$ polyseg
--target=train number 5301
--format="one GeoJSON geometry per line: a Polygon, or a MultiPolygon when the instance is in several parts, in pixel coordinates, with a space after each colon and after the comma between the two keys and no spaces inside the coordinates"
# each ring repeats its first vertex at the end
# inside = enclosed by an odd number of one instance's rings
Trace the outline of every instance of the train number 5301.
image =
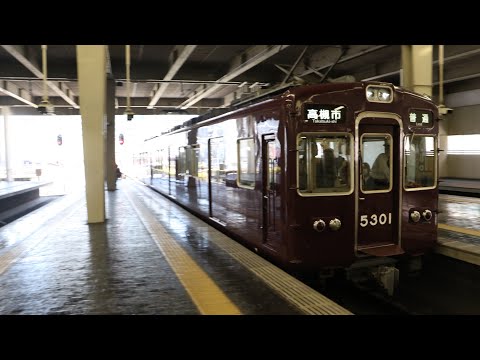
{"type": "Polygon", "coordinates": [[[383,213],[379,215],[375,214],[370,215],[370,219],[369,220],[369,215],[361,215],[360,218],[360,226],[365,227],[370,224],[372,226],[380,225],[391,224],[391,213],[385,214],[383,213]]]}

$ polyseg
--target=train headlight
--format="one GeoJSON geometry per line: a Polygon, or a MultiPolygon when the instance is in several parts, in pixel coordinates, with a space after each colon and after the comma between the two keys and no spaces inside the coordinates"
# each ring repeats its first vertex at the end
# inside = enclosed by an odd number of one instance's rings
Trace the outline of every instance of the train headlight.
{"type": "Polygon", "coordinates": [[[389,102],[391,95],[391,91],[390,89],[382,88],[378,90],[377,95],[379,100],[382,101],[389,102]]]}
{"type": "Polygon", "coordinates": [[[372,90],[367,88],[366,92],[366,96],[367,100],[372,101],[375,99],[375,91],[372,90]]]}
{"type": "Polygon", "coordinates": [[[387,86],[381,86],[369,85],[366,89],[366,99],[370,102],[391,103],[393,99],[393,93],[391,88],[387,86]]]}
{"type": "Polygon", "coordinates": [[[332,219],[329,223],[329,227],[334,231],[336,231],[340,229],[341,225],[341,221],[339,219],[335,218],[336,219],[332,219]]]}
{"type": "Polygon", "coordinates": [[[415,222],[415,223],[419,221],[421,216],[419,212],[415,210],[416,211],[411,212],[410,217],[413,222],[415,222]]]}
{"type": "Polygon", "coordinates": [[[326,225],[324,221],[320,219],[313,223],[313,227],[317,232],[321,232],[325,229],[326,225]]]}
{"type": "Polygon", "coordinates": [[[431,220],[433,215],[431,211],[427,209],[424,211],[423,211],[422,215],[423,217],[426,221],[430,221],[431,220]]]}

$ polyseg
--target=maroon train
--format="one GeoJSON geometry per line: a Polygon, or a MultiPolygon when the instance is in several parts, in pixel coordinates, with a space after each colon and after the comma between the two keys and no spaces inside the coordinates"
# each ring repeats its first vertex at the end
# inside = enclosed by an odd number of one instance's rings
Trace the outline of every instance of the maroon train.
{"type": "Polygon", "coordinates": [[[414,258],[431,250],[437,238],[438,178],[437,138],[439,113],[436,106],[429,98],[386,83],[369,82],[312,85],[292,87],[284,92],[240,106],[220,115],[194,118],[168,132],[145,141],[146,148],[134,161],[144,167],[143,181],[174,200],[271,261],[287,269],[305,271],[320,271],[359,266],[363,264],[383,264],[385,259],[414,258]]]}

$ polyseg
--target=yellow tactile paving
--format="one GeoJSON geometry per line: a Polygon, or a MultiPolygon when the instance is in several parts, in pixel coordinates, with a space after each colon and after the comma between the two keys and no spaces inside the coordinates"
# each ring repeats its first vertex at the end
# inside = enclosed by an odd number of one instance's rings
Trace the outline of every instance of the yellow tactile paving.
{"type": "Polygon", "coordinates": [[[126,190],[125,194],[147,229],[154,239],[180,281],[188,292],[201,314],[234,315],[239,315],[241,312],[212,280],[165,230],[151,214],[142,202],[132,198],[130,191],[126,190]]]}
{"type": "MultiPolygon", "coordinates": [[[[206,226],[201,220],[190,215],[191,223],[203,228],[210,241],[215,244],[235,259],[247,269],[253,273],[267,285],[287,301],[296,306],[301,312],[311,315],[352,315],[352,313],[316,291],[275,266],[259,256],[253,253],[240,244],[231,240],[226,236],[209,226],[206,226]]],[[[148,196],[153,195],[143,188],[144,193],[148,196]]]]}
{"type": "Polygon", "coordinates": [[[464,228],[459,227],[445,224],[441,223],[439,223],[438,226],[438,228],[451,231],[457,232],[469,235],[480,237],[480,231],[472,229],[464,228]]]}

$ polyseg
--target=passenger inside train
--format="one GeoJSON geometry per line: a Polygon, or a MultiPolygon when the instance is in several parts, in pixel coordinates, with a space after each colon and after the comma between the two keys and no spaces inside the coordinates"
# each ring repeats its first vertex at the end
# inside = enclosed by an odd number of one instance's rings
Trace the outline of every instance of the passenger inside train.
{"type": "Polygon", "coordinates": [[[316,185],[321,188],[328,187],[334,187],[337,177],[336,158],[335,160],[334,150],[322,144],[323,150],[323,157],[319,158],[316,158],[315,167],[316,165],[316,185]]]}
{"type": "Polygon", "coordinates": [[[379,154],[375,160],[370,171],[370,175],[373,179],[374,184],[376,190],[386,189],[389,187],[390,171],[389,167],[390,153],[390,145],[386,140],[383,146],[384,146],[384,152],[379,154]]]}

